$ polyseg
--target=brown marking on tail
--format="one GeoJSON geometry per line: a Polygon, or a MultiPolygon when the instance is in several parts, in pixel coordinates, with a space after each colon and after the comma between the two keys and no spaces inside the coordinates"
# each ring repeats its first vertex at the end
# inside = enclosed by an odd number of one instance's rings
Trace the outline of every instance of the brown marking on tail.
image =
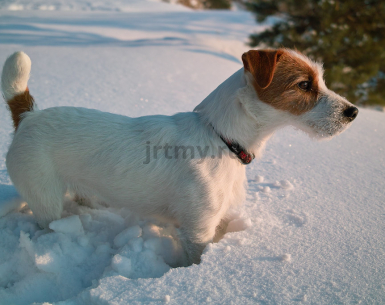
{"type": "Polygon", "coordinates": [[[7,101],[8,107],[11,112],[14,126],[14,127],[16,131],[22,119],[22,114],[28,111],[32,111],[34,107],[34,100],[32,96],[30,95],[28,87],[24,93],[15,96],[11,99],[7,101]]]}

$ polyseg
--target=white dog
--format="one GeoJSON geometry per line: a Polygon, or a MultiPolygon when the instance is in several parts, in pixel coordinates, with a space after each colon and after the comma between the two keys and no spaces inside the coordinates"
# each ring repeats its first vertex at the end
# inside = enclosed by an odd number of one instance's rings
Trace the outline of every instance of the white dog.
{"type": "Polygon", "coordinates": [[[358,110],[344,98],[331,91],[325,86],[322,67],[298,52],[285,49],[273,50],[252,50],[242,55],[244,66],[219,86],[192,112],[176,114],[172,116],[149,116],[133,118],[83,108],[67,107],[58,107],[41,110],[34,109],[34,103],[27,86],[31,64],[29,57],[24,52],[18,52],[9,57],[3,66],[2,89],[12,114],[16,131],[6,159],[9,174],[17,190],[27,202],[41,227],[48,227],[49,223],[60,218],[63,207],[63,198],[67,190],[72,190],[80,198],[96,197],[100,200],[114,206],[123,206],[143,215],[161,216],[177,224],[185,256],[183,265],[199,263],[202,250],[215,236],[217,226],[224,220],[230,207],[242,203],[245,191],[245,165],[261,154],[266,142],[275,130],[286,125],[294,125],[316,138],[332,137],[344,131],[357,115],[358,110]]]}

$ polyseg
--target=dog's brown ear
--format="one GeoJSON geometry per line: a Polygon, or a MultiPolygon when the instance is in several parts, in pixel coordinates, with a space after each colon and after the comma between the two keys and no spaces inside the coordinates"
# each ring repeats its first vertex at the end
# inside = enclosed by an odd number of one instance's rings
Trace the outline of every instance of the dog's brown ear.
{"type": "Polygon", "coordinates": [[[245,70],[249,71],[254,77],[257,84],[261,89],[267,88],[270,84],[273,78],[275,69],[280,56],[283,54],[283,50],[250,50],[242,55],[242,59],[245,70]]]}

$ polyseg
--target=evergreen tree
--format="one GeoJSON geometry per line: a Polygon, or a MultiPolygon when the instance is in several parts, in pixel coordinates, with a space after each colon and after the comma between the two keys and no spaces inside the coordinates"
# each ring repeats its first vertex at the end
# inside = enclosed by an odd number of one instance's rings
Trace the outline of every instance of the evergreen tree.
{"type": "Polygon", "coordinates": [[[380,104],[385,105],[385,0],[348,0],[344,1],[332,0],[249,0],[248,8],[256,14],[257,21],[261,22],[270,16],[275,16],[278,21],[271,27],[260,33],[250,35],[250,45],[262,47],[282,47],[295,48],[307,55],[314,60],[323,61],[326,72],[325,77],[328,86],[333,90],[348,98],[351,102],[359,104],[380,104]]]}
{"type": "Polygon", "coordinates": [[[231,1],[229,0],[204,0],[202,1],[205,8],[210,9],[230,9],[231,5],[231,1]]]}
{"type": "MultiPolygon", "coordinates": [[[[178,0],[178,3],[180,3],[183,5],[196,9],[230,9],[231,7],[231,0],[178,0]]],[[[169,0],[165,0],[163,1],[170,2],[170,0],[169,0]]]]}

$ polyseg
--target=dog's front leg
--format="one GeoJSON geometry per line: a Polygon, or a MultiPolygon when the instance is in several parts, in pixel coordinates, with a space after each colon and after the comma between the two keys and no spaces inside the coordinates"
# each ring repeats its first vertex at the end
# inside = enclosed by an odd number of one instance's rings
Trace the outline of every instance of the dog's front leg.
{"type": "Polygon", "coordinates": [[[208,243],[212,241],[211,239],[204,241],[195,234],[193,229],[192,231],[191,228],[186,228],[182,227],[178,229],[178,233],[183,250],[183,254],[182,263],[183,266],[189,266],[193,264],[200,264],[200,258],[204,249],[208,243]]]}
{"type": "Polygon", "coordinates": [[[207,209],[208,204],[205,204],[206,209],[194,209],[194,212],[184,214],[184,221],[180,221],[181,226],[178,230],[178,234],[180,239],[184,254],[182,265],[187,266],[194,264],[199,264],[202,253],[207,244],[214,241],[213,240],[216,233],[216,229],[222,217],[222,209],[215,210],[211,209],[211,211],[207,209]],[[204,212],[203,214],[196,213],[200,210],[204,212]]]}

